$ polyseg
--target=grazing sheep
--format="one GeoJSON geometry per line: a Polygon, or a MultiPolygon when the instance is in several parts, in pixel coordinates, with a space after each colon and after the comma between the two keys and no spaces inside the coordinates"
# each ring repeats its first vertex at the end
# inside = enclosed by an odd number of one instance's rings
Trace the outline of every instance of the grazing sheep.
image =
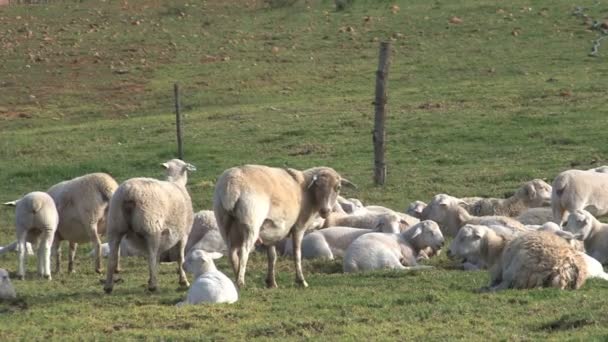
{"type": "Polygon", "coordinates": [[[564,230],[570,232],[579,239],[584,241],[585,249],[588,254],[603,264],[608,263],[608,224],[600,223],[592,214],[585,210],[574,210],[568,217],[564,230]]]}
{"type": "MultiPolygon", "coordinates": [[[[98,255],[100,255],[101,243],[100,236],[105,233],[105,220],[109,201],[118,185],[110,175],[103,173],[92,173],[53,185],[47,192],[54,199],[59,215],[59,222],[52,247],[56,260],[56,272],[60,272],[60,264],[61,254],[59,248],[62,240],[68,240],[70,245],[68,268],[68,272],[74,272],[74,260],[77,243],[91,242],[98,255]]],[[[96,273],[101,273],[101,257],[96,257],[94,263],[96,273]]]]}
{"type": "Polygon", "coordinates": [[[14,288],[10,280],[8,271],[7,270],[0,268],[0,300],[8,300],[15,299],[16,297],[16,293],[14,288]]]}
{"type": "MultiPolygon", "coordinates": [[[[19,245],[17,241],[14,242],[6,246],[0,246],[0,255],[10,252],[14,251],[18,252],[19,250],[19,245]]],[[[35,255],[34,254],[33,247],[31,243],[30,242],[26,242],[26,255],[31,256],[35,255]]]]}
{"type": "Polygon", "coordinates": [[[283,169],[257,165],[246,165],[228,169],[219,177],[214,194],[214,211],[222,234],[229,250],[229,258],[237,279],[237,285],[242,289],[245,285],[245,273],[249,254],[257,241],[267,246],[268,268],[266,283],[268,287],[277,287],[274,272],[276,257],[276,244],[288,235],[292,233],[296,273],[296,283],[308,287],[303,275],[301,264],[301,241],[309,223],[318,211],[322,218],[327,218],[339,193],[342,184],[353,185],[349,181],[343,178],[333,169],[326,167],[318,167],[302,171],[289,168],[283,169]]]}
{"type": "Polygon", "coordinates": [[[51,276],[50,258],[51,248],[59,219],[57,209],[53,200],[46,192],[30,192],[22,198],[16,201],[5,203],[7,205],[16,206],[15,211],[16,233],[18,245],[18,260],[19,262],[17,275],[20,279],[24,279],[25,275],[25,264],[26,242],[28,241],[38,246],[38,274],[50,280],[51,276]]]}
{"type": "Polygon", "coordinates": [[[121,241],[125,236],[137,249],[147,252],[149,269],[148,289],[154,292],[157,288],[157,266],[161,253],[177,245],[179,253],[178,260],[179,284],[183,286],[189,285],[182,267],[186,244],[193,222],[193,213],[191,199],[186,187],[188,171],[196,171],[194,166],[178,159],[173,159],[161,165],[167,170],[167,181],[162,181],[150,178],[133,178],[124,182],[119,186],[111,200],[108,216],[108,241],[110,249],[106,281],[104,287],[105,293],[111,293],[113,288],[113,277],[118,264],[118,252],[121,241]]]}
{"type": "Polygon", "coordinates": [[[399,234],[385,233],[369,233],[361,236],[351,243],[347,249],[344,257],[343,266],[344,272],[350,272],[367,271],[381,269],[412,269],[429,268],[417,265],[417,256],[420,250],[430,246],[433,250],[439,250],[443,245],[444,239],[438,226],[435,222],[427,220],[419,223],[399,234]]]}
{"type": "Polygon", "coordinates": [[[492,226],[465,224],[458,232],[448,248],[447,255],[449,259],[457,259],[462,261],[462,265],[465,270],[475,270],[488,267],[487,266],[480,256],[480,248],[481,240],[489,229],[500,235],[505,236],[513,236],[518,232],[502,226],[492,226]]]}
{"type": "Polygon", "coordinates": [[[583,285],[587,277],[587,264],[583,255],[575,250],[562,238],[550,232],[529,232],[508,240],[489,231],[481,240],[481,255],[490,266],[490,279],[489,290],[496,291],[510,288],[521,289],[540,287],[555,287],[561,289],[578,289],[583,285]]]}
{"type": "Polygon", "coordinates": [[[238,299],[238,293],[234,284],[228,277],[216,268],[213,260],[224,256],[220,253],[214,252],[206,252],[202,250],[196,249],[189,253],[183,267],[189,272],[194,274],[194,280],[189,290],[185,300],[177,304],[178,306],[208,303],[235,303],[238,299]]]}
{"type": "Polygon", "coordinates": [[[553,213],[553,219],[557,224],[562,225],[566,219],[568,213],[583,209],[588,211],[593,215],[598,217],[608,214],[608,174],[599,172],[576,170],[569,170],[561,173],[554,179],[551,205],[553,213]]]}
{"type": "Polygon", "coordinates": [[[410,204],[405,210],[406,214],[419,219],[422,219],[422,214],[427,205],[425,202],[419,201],[418,200],[411,203],[410,204]]]}
{"type": "Polygon", "coordinates": [[[536,208],[530,208],[522,212],[520,215],[516,217],[516,220],[520,222],[525,225],[542,225],[550,221],[553,221],[553,213],[551,207],[538,207],[536,208]]]}
{"type": "Polygon", "coordinates": [[[505,199],[493,198],[485,198],[473,197],[460,199],[465,203],[464,207],[471,214],[475,216],[504,216],[513,217],[517,216],[527,209],[536,207],[549,206],[551,202],[551,186],[541,179],[536,179],[527,182],[510,197],[505,199]]]}
{"type": "Polygon", "coordinates": [[[464,203],[457,198],[444,194],[438,194],[433,197],[423,212],[423,217],[437,222],[441,228],[444,235],[454,237],[462,226],[466,224],[486,225],[489,226],[496,225],[518,230],[525,230],[524,225],[512,218],[501,216],[483,216],[479,217],[470,215],[465,208],[459,206],[464,203]]]}

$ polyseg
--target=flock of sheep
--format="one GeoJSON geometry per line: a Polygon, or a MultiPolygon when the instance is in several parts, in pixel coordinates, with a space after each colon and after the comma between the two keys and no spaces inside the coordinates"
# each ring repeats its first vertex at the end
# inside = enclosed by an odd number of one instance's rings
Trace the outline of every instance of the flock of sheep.
{"type": "MultiPolygon", "coordinates": [[[[60,271],[60,242],[69,241],[68,272],[74,272],[74,260],[77,244],[92,241],[95,272],[102,273],[101,257],[109,256],[104,287],[106,293],[112,293],[120,257],[139,255],[147,257],[149,268],[148,290],[157,290],[157,268],[160,261],[178,262],[179,285],[190,287],[185,300],[177,305],[204,303],[232,303],[238,300],[238,292],[233,282],[216,267],[213,260],[226,255],[229,259],[239,288],[243,288],[249,254],[257,249],[266,251],[268,260],[266,286],[277,287],[274,268],[278,253],[295,257],[296,283],[308,287],[302,271],[301,258],[342,258],[344,273],[385,269],[422,269],[431,267],[417,264],[439,254],[444,244],[444,236],[453,238],[446,255],[459,261],[464,269],[488,269],[491,281],[484,290],[515,288],[551,287],[577,289],[591,276],[608,280],[601,264],[608,262],[608,226],[594,218],[608,213],[608,166],[587,170],[570,170],[560,173],[550,185],[539,179],[527,182],[509,198],[457,198],[444,194],[435,195],[428,203],[416,201],[403,213],[380,206],[364,206],[358,199],[345,199],[339,195],[342,186],[356,187],[329,167],[317,167],[305,170],[248,165],[227,169],[217,180],[213,200],[213,211],[205,210],[195,213],[186,187],[188,173],[197,169],[193,166],[177,158],[162,164],[166,171],[166,181],[149,178],[132,178],[119,185],[111,176],[103,173],[89,174],[56,184],[44,192],[31,192],[20,199],[6,204],[15,206],[16,243],[0,248],[0,254],[14,249],[18,254],[17,277],[25,278],[25,257],[32,248],[37,249],[38,271],[40,276],[51,279],[51,254],[56,258],[55,273],[60,271]],[[195,274],[191,287],[184,271],[195,274]],[[105,234],[109,243],[103,245],[99,237],[105,234]]],[[[0,298],[14,298],[16,294],[6,271],[0,268],[0,298]]]]}

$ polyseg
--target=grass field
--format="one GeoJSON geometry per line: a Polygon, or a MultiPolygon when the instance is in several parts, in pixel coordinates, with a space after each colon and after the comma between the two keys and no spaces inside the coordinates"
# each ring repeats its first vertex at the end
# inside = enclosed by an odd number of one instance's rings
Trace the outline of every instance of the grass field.
{"type": "MultiPolygon", "coordinates": [[[[185,116],[185,159],[199,167],[188,182],[195,210],[210,208],[215,178],[227,167],[248,163],[304,168],[329,165],[359,185],[359,190],[345,192],[366,202],[402,210],[411,200],[427,200],[441,191],[457,196],[503,196],[534,177],[549,180],[567,168],[588,168],[608,163],[608,145],[603,143],[608,119],[606,104],[607,51],[602,46],[598,57],[587,57],[597,33],[572,13],[575,5],[586,6],[589,16],[604,21],[608,6],[594,1],[512,1],[500,4],[491,0],[409,1],[356,0],[346,11],[335,12],[332,1],[300,0],[289,6],[272,8],[261,1],[131,1],[60,1],[48,5],[0,7],[0,198],[3,202],[88,172],[105,171],[120,181],[137,176],[162,177],[160,163],[175,156],[175,129],[173,111],[173,82],[180,82],[185,116]],[[373,99],[379,40],[392,41],[393,59],[390,69],[387,132],[388,185],[376,188],[372,182],[372,151],[373,99]],[[449,23],[454,15],[462,19],[462,23],[449,23]]],[[[172,306],[183,297],[173,265],[162,265],[159,293],[146,293],[147,264],[138,258],[125,261],[123,279],[111,295],[105,295],[87,254],[91,246],[84,245],[78,252],[77,274],[53,274],[53,282],[42,281],[30,272],[26,281],[14,281],[21,301],[0,306],[0,334],[2,340],[47,339],[301,339],[392,340],[415,339],[450,340],[606,339],[608,335],[606,284],[592,280],[576,292],[543,289],[482,295],[474,291],[487,283],[487,273],[457,271],[445,255],[431,262],[438,269],[419,273],[382,272],[357,275],[341,275],[341,262],[305,262],[305,271],[310,289],[295,288],[292,261],[279,260],[278,290],[264,290],[265,257],[255,254],[248,271],[248,285],[237,304],[178,308],[172,306]]],[[[3,207],[0,212],[0,245],[14,240],[13,211],[3,207]]],[[[0,266],[15,272],[16,255],[0,256],[0,266]]],[[[218,266],[231,276],[225,259],[218,266]]],[[[35,270],[33,258],[27,269],[35,270]]]]}

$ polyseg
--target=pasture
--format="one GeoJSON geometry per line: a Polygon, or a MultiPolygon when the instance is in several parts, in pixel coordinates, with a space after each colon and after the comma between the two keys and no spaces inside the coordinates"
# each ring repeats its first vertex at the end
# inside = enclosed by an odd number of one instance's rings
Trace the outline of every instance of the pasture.
{"type": "MultiPolygon", "coordinates": [[[[135,176],[163,177],[159,164],[176,156],[173,106],[173,82],[181,84],[185,134],[185,159],[199,168],[188,180],[195,211],[210,208],[215,179],[226,167],[250,163],[301,168],[328,165],[359,185],[359,191],[345,190],[346,196],[400,210],[416,199],[427,201],[435,194],[503,197],[533,177],[551,181],[561,170],[608,165],[606,86],[608,46],[601,46],[597,57],[587,56],[598,34],[573,13],[575,5],[583,6],[590,17],[605,21],[606,4],[583,0],[575,4],[568,0],[509,1],[387,1],[357,0],[344,11],[335,11],[332,0],[296,1],[290,6],[269,6],[281,1],[188,1],[133,0],[127,1],[59,1],[45,5],[0,7],[0,199],[5,202],[88,172],[103,171],[111,174],[120,182],[135,176]],[[373,100],[379,41],[391,40],[394,55],[389,73],[387,136],[387,186],[374,187],[372,154],[373,100]]],[[[77,253],[76,274],[54,274],[51,283],[35,277],[35,258],[29,258],[27,280],[14,282],[20,301],[0,304],[0,334],[3,340],[46,339],[187,339],[242,340],[246,339],[449,340],[606,339],[608,332],[606,284],[595,279],[576,292],[547,289],[481,294],[475,291],[487,283],[487,272],[460,272],[444,255],[429,262],[437,269],[415,273],[381,272],[351,275],[341,274],[341,262],[305,261],[308,290],[295,287],[293,261],[279,257],[277,290],[264,289],[265,255],[252,255],[247,274],[247,287],[236,304],[174,308],[186,293],[178,289],[175,265],[162,265],[157,294],[146,292],[147,265],[144,259],[123,259],[123,280],[106,296],[88,254],[91,246],[85,243],[77,253]]],[[[0,246],[14,241],[14,212],[4,206],[0,211],[0,246]]],[[[14,272],[17,265],[15,253],[0,256],[0,266],[14,272]]],[[[232,278],[226,259],[217,266],[232,278]]]]}

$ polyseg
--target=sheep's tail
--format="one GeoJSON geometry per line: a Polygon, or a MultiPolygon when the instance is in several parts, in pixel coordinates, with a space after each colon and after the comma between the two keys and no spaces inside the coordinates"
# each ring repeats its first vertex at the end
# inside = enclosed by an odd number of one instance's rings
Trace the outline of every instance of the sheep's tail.
{"type": "Polygon", "coordinates": [[[111,178],[109,179],[103,179],[103,181],[96,182],[95,187],[96,185],[96,189],[100,195],[104,203],[109,203],[110,200],[113,194],[116,190],[118,186],[117,185],[115,181],[109,176],[107,176],[111,178]]]}
{"type": "Polygon", "coordinates": [[[241,175],[240,170],[231,170],[231,172],[224,174],[218,183],[215,190],[214,199],[224,210],[230,213],[233,213],[241,195],[241,188],[244,182],[240,181],[241,175]]]}
{"type": "Polygon", "coordinates": [[[552,185],[552,190],[553,196],[557,197],[561,197],[568,183],[568,177],[564,175],[559,175],[554,181],[552,185]]]}
{"type": "Polygon", "coordinates": [[[434,269],[434,267],[433,266],[425,265],[416,265],[414,266],[404,266],[403,270],[413,270],[411,271],[419,270],[423,270],[434,269]]]}

